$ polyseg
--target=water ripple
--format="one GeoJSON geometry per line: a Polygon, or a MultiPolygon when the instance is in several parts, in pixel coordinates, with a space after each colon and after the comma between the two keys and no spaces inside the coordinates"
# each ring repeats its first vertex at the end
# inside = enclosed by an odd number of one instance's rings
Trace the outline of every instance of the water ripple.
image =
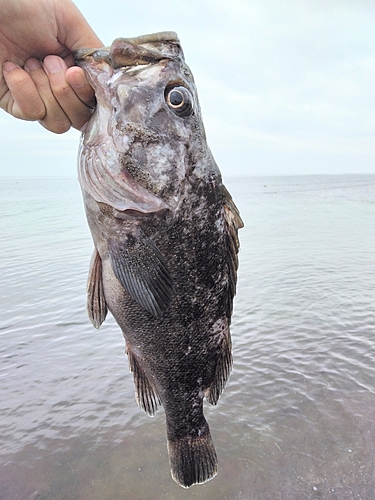
{"type": "Polygon", "coordinates": [[[28,499],[82,500],[211,498],[265,500],[315,499],[350,500],[357,498],[372,500],[375,483],[375,231],[375,176],[314,177],[250,178],[227,183],[247,225],[241,233],[241,246],[239,282],[232,325],[234,353],[233,373],[217,407],[205,406],[219,458],[219,475],[215,480],[186,492],[171,482],[166,449],[163,410],[151,419],[138,409],[120,330],[111,316],[97,332],[86,318],[85,303],[87,268],[93,246],[85,222],[78,185],[74,180],[1,180],[0,185],[0,224],[2,284],[0,325],[1,439],[0,497],[11,500],[28,499]]]}

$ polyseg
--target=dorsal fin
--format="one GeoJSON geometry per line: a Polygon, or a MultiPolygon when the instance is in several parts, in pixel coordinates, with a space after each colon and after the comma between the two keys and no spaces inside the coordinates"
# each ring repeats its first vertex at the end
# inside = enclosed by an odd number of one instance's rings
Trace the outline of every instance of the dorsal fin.
{"type": "Polygon", "coordinates": [[[227,317],[230,319],[232,313],[233,303],[233,299],[236,289],[238,262],[238,253],[240,245],[238,235],[238,229],[243,228],[244,224],[230,194],[223,184],[222,188],[224,201],[223,210],[226,238],[228,275],[229,283],[229,289],[227,317]]]}

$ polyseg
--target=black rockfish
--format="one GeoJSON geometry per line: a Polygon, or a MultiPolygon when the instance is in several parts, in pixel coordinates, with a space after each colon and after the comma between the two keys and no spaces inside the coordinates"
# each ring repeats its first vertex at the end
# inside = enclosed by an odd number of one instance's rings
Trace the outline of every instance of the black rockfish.
{"type": "Polygon", "coordinates": [[[109,48],[79,50],[75,60],[86,72],[96,94],[97,107],[83,131],[79,159],[79,177],[88,221],[95,247],[88,278],[88,314],[97,329],[105,319],[108,308],[123,331],[130,367],[133,374],[138,405],[152,416],[160,404],[165,408],[168,447],[172,476],[183,488],[207,481],[217,474],[217,459],[209,428],[203,414],[203,398],[215,405],[228,379],[232,364],[231,343],[229,327],[236,284],[238,243],[237,230],[244,225],[232,200],[222,183],[220,173],[207,144],[193,76],[185,61],[177,35],[171,31],[129,39],[116,39],[109,48]]]}

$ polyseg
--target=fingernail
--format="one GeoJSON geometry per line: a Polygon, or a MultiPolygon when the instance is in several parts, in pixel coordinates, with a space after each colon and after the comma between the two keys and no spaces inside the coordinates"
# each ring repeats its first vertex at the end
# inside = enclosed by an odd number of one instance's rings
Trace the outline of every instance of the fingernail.
{"type": "Polygon", "coordinates": [[[69,79],[69,83],[73,88],[78,89],[83,87],[86,85],[86,81],[83,75],[79,73],[73,73],[75,74],[70,74],[69,79]]]}
{"type": "Polygon", "coordinates": [[[19,69],[20,67],[20,66],[10,61],[6,61],[2,66],[3,72],[8,72],[13,70],[14,69],[19,69]]]}
{"type": "Polygon", "coordinates": [[[26,70],[31,71],[38,69],[42,67],[42,62],[35,58],[31,58],[27,60],[24,67],[26,70]]]}
{"type": "Polygon", "coordinates": [[[61,59],[58,57],[53,56],[49,56],[44,59],[43,66],[45,70],[48,74],[54,74],[60,72],[64,69],[62,63],[61,59]]]}

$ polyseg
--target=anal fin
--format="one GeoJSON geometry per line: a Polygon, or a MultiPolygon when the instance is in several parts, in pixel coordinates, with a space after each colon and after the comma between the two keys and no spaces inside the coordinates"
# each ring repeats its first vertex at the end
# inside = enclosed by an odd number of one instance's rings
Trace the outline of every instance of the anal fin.
{"type": "Polygon", "coordinates": [[[104,293],[102,273],[102,262],[99,254],[95,248],[92,257],[89,272],[87,286],[87,310],[89,318],[94,327],[98,329],[104,321],[108,311],[104,293]]]}
{"type": "Polygon", "coordinates": [[[142,410],[146,412],[149,416],[153,416],[161,404],[161,401],[154,386],[147,377],[140,365],[136,357],[127,345],[127,352],[131,373],[132,371],[136,392],[136,399],[139,406],[142,410]]]}

